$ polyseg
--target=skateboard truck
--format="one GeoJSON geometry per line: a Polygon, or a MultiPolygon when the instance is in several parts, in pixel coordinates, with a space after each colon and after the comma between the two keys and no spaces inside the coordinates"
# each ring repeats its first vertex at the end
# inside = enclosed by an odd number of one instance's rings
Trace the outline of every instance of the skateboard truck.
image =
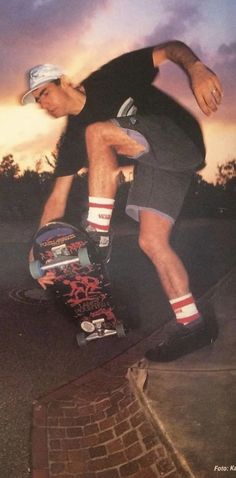
{"type": "Polygon", "coordinates": [[[105,336],[117,335],[118,337],[122,337],[126,336],[124,327],[121,322],[117,322],[115,328],[110,329],[105,327],[105,318],[98,318],[100,319],[95,319],[90,322],[88,321],[81,321],[81,328],[85,331],[80,333],[76,335],[77,342],[79,346],[83,346],[87,344],[87,342],[101,338],[105,336]],[[84,332],[88,334],[87,336],[84,332]]]}
{"type": "Polygon", "coordinates": [[[32,277],[37,280],[43,276],[45,272],[51,269],[59,267],[63,267],[67,265],[75,263],[79,263],[83,267],[91,265],[91,262],[88,253],[87,247],[79,248],[77,256],[71,256],[65,244],[52,248],[52,253],[53,251],[54,258],[49,261],[44,265],[38,260],[30,262],[29,266],[30,272],[32,277]]]}

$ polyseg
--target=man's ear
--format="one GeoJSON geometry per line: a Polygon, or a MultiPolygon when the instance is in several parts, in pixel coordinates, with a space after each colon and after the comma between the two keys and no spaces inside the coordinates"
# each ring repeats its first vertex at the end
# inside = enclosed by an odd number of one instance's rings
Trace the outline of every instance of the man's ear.
{"type": "Polygon", "coordinates": [[[71,80],[69,77],[63,74],[60,78],[60,84],[62,88],[62,89],[66,90],[69,87],[73,87],[71,80]]]}

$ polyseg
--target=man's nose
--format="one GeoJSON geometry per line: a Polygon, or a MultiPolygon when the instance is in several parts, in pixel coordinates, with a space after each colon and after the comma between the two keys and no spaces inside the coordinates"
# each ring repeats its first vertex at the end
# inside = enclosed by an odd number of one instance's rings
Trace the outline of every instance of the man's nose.
{"type": "Polygon", "coordinates": [[[40,100],[38,102],[41,108],[43,109],[47,109],[48,107],[48,103],[46,99],[44,98],[40,98],[40,100]]]}

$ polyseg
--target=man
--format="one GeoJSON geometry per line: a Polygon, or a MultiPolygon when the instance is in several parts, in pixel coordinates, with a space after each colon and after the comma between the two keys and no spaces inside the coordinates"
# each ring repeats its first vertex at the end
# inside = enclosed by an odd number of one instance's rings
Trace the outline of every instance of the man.
{"type": "MultiPolygon", "coordinates": [[[[74,174],[87,163],[89,167],[89,210],[87,222],[87,229],[103,252],[109,247],[109,228],[119,176],[118,160],[120,156],[131,158],[135,165],[134,179],[128,198],[126,212],[140,223],[139,245],[155,266],[163,287],[174,313],[175,318],[166,324],[157,340],[157,347],[146,354],[149,359],[159,361],[169,361],[212,342],[216,337],[216,328],[210,317],[203,317],[199,311],[189,288],[188,275],[180,259],[172,249],[169,242],[172,227],[179,213],[194,171],[201,168],[204,163],[205,150],[200,128],[194,117],[171,98],[152,85],[161,64],[168,59],[179,65],[186,73],[199,107],[207,116],[216,111],[222,97],[222,88],[219,80],[183,42],[171,41],[163,44],[129,53],[113,60],[89,76],[77,88],[54,65],[39,65],[30,71],[30,90],[23,96],[23,103],[32,98],[53,117],[68,116],[68,123],[59,151],[55,186],[44,208],[40,226],[56,218],[63,217],[74,174]]],[[[40,282],[43,287],[53,282],[54,277],[51,272],[40,282]]]]}

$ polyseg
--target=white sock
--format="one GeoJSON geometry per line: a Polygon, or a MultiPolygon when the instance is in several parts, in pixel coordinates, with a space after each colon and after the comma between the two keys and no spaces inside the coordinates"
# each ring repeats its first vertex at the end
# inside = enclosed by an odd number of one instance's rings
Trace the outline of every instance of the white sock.
{"type": "Polygon", "coordinates": [[[170,303],[175,314],[177,322],[186,325],[195,320],[199,319],[200,315],[199,311],[198,310],[194,299],[191,293],[190,293],[175,299],[170,300],[170,303]]]}
{"type": "Polygon", "coordinates": [[[89,208],[87,221],[91,225],[98,231],[103,232],[108,232],[115,200],[113,199],[97,197],[93,197],[89,196],[89,208]]]}

